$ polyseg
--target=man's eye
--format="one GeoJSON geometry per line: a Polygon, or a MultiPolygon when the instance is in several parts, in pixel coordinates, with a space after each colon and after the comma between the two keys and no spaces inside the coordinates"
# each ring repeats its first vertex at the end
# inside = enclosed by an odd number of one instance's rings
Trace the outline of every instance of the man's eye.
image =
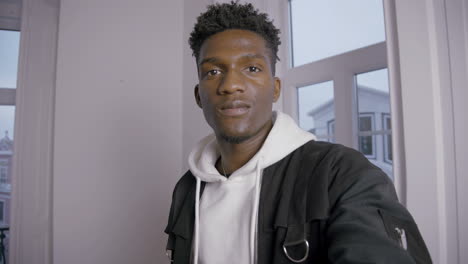
{"type": "Polygon", "coordinates": [[[260,68],[259,68],[255,66],[251,66],[248,68],[250,72],[260,72],[261,71],[260,68]]]}
{"type": "Polygon", "coordinates": [[[220,72],[220,71],[215,69],[213,70],[211,70],[206,73],[206,75],[210,76],[214,76],[221,73],[220,72]]]}

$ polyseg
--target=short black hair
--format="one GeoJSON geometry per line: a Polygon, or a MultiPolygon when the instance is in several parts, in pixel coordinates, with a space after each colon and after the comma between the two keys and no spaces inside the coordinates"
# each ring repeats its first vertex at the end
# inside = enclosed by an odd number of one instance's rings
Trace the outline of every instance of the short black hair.
{"type": "Polygon", "coordinates": [[[251,3],[239,4],[238,1],[232,1],[229,3],[219,3],[208,5],[207,10],[198,17],[193,30],[190,34],[189,43],[197,62],[198,62],[201,47],[204,41],[214,34],[230,29],[239,29],[252,31],[264,38],[267,46],[271,51],[272,72],[275,73],[275,64],[279,59],[277,55],[278,51],[278,47],[281,43],[279,36],[280,30],[273,25],[273,21],[269,19],[267,13],[260,13],[251,3]]]}

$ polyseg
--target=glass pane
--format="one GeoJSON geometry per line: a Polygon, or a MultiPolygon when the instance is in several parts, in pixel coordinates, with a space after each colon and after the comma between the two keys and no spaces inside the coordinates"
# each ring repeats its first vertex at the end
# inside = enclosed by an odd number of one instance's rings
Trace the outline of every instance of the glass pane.
{"type": "Polygon", "coordinates": [[[384,14],[382,0],[366,0],[352,1],[330,0],[290,0],[291,34],[293,67],[299,66],[305,64],[374,44],[385,41],[384,14]]]}
{"type": "MultiPolygon", "coordinates": [[[[5,236],[0,247],[5,247],[5,256],[8,260],[9,231],[10,223],[11,193],[11,188],[13,145],[15,105],[0,105],[0,230],[5,236]]],[[[19,51],[20,32],[0,30],[0,88],[16,89],[19,51]]]]}
{"type": "Polygon", "coordinates": [[[0,88],[16,88],[18,62],[19,48],[20,32],[12,31],[0,30],[0,88]]]}
{"type": "Polygon", "coordinates": [[[13,139],[14,129],[14,122],[15,106],[0,105],[0,140],[5,137],[7,137],[11,139],[13,139]]]}
{"type": "Polygon", "coordinates": [[[372,118],[369,116],[361,116],[359,125],[360,127],[360,131],[371,131],[372,129],[372,118]]]}
{"type": "Polygon", "coordinates": [[[6,229],[10,227],[11,189],[11,178],[13,150],[13,142],[14,122],[15,106],[7,106],[1,105],[0,108],[0,176],[0,229],[5,231],[6,236],[3,241],[5,247],[6,259],[8,259],[9,231],[6,229]]]}
{"type": "MultiPolygon", "coordinates": [[[[13,152],[13,138],[14,120],[15,106],[5,106],[1,105],[0,108],[0,174],[0,195],[5,199],[8,204],[11,190],[11,163],[13,152]]],[[[0,220],[0,225],[7,224],[8,221],[4,221],[0,220]]],[[[7,212],[7,217],[9,215],[7,212]]]]}
{"type": "Polygon", "coordinates": [[[392,146],[391,120],[390,109],[390,103],[388,79],[388,69],[382,69],[375,71],[369,72],[356,75],[358,110],[359,114],[358,137],[359,150],[373,163],[384,171],[393,179],[393,172],[392,161],[393,157],[392,146]]]}
{"type": "Polygon", "coordinates": [[[328,81],[326,82],[300,87],[298,89],[298,103],[299,123],[300,127],[316,135],[317,136],[317,140],[335,142],[335,125],[334,100],[333,81],[328,81]]]}

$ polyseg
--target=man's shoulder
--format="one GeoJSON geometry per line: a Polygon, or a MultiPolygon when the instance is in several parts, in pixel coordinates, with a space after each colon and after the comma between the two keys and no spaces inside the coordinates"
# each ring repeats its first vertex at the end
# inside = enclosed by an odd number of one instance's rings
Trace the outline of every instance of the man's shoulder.
{"type": "Polygon", "coordinates": [[[178,181],[175,186],[174,191],[174,192],[178,191],[183,193],[188,191],[190,188],[196,184],[196,180],[194,176],[189,169],[183,175],[178,181]]]}
{"type": "Polygon", "coordinates": [[[382,170],[373,164],[360,152],[354,149],[338,144],[326,142],[314,141],[310,141],[297,150],[294,155],[301,160],[302,172],[311,172],[305,174],[329,178],[329,182],[341,185],[353,184],[359,181],[366,181],[366,177],[371,177],[374,179],[379,179],[387,183],[389,179],[382,170]]]}
{"type": "Polygon", "coordinates": [[[336,162],[354,162],[370,164],[363,154],[356,150],[352,148],[339,144],[321,141],[311,140],[296,150],[295,152],[300,155],[304,157],[304,159],[312,158],[316,159],[318,157],[324,159],[330,159],[336,162]]]}

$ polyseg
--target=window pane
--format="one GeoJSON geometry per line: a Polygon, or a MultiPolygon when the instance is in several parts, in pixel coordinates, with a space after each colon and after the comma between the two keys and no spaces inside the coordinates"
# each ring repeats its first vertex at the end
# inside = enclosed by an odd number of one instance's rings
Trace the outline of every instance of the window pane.
{"type": "MultiPolygon", "coordinates": [[[[13,143],[14,125],[15,105],[0,105],[0,228],[9,228],[10,224],[11,193],[12,171],[13,143]]],[[[10,31],[0,30],[0,96],[7,96],[11,99],[11,94],[15,92],[17,80],[17,72],[18,66],[20,33],[15,31],[10,31]]],[[[5,246],[5,251],[6,259],[8,259],[9,231],[5,231],[6,236],[3,240],[3,246],[5,246]]],[[[9,104],[14,104],[14,101],[9,101],[2,97],[4,103],[9,104]]]]}
{"type": "Polygon", "coordinates": [[[12,31],[0,30],[0,88],[16,88],[18,62],[19,48],[20,32],[12,31]]]}
{"type": "MultiPolygon", "coordinates": [[[[9,227],[10,223],[11,185],[13,148],[13,134],[14,120],[15,106],[7,106],[1,105],[0,108],[0,227],[9,227]]],[[[8,258],[9,233],[7,230],[6,235],[7,235],[3,242],[5,246],[6,258],[8,258]]]]}
{"type": "Polygon", "coordinates": [[[361,116],[359,125],[360,127],[360,131],[371,131],[372,129],[372,120],[370,116],[361,116]]]}
{"type": "Polygon", "coordinates": [[[393,180],[392,158],[393,160],[392,143],[390,105],[388,78],[388,73],[387,69],[379,70],[356,75],[358,110],[359,114],[358,135],[359,149],[369,160],[388,174],[393,180]]]}
{"type": "Polygon", "coordinates": [[[298,88],[298,102],[299,124],[301,128],[311,132],[317,136],[317,140],[335,142],[334,136],[335,124],[334,102],[333,81],[328,81],[321,83],[315,84],[298,88]]]}
{"type": "Polygon", "coordinates": [[[11,190],[11,162],[13,154],[13,136],[14,118],[15,106],[5,106],[1,105],[0,108],[0,173],[0,195],[4,198],[9,198],[11,190]]]}
{"type": "Polygon", "coordinates": [[[383,5],[382,0],[367,0],[351,1],[329,0],[290,0],[291,34],[293,66],[294,67],[350,51],[384,41],[385,41],[385,35],[383,5]]]}
{"type": "Polygon", "coordinates": [[[6,137],[13,139],[14,129],[14,122],[15,106],[12,106],[0,105],[0,139],[6,137]]]}

